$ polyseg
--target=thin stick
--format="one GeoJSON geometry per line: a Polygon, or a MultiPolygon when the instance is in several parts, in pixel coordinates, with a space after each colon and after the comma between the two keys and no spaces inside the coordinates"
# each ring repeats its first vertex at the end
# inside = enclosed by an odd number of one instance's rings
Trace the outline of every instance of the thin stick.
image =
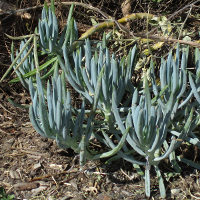
{"type": "MultiPolygon", "coordinates": [[[[176,16],[178,14],[182,12],[189,7],[191,7],[197,3],[200,2],[200,0],[196,0],[196,1],[185,6],[171,15],[171,16],[167,19],[170,20],[176,16]]],[[[154,32],[157,28],[155,28],[153,29],[147,33],[145,34],[150,34],[154,32]]]]}
{"type": "Polygon", "coordinates": [[[5,33],[5,34],[9,39],[16,40],[20,40],[24,39],[29,38],[35,35],[35,34],[26,35],[22,36],[16,36],[18,37],[11,36],[5,33]]]}
{"type": "Polygon", "coordinates": [[[189,11],[182,25],[181,24],[181,28],[179,34],[178,39],[181,37],[183,29],[185,25],[187,20],[188,20],[189,15],[191,14],[192,6],[191,6],[189,11]]]}
{"type": "MultiPolygon", "coordinates": [[[[85,8],[93,10],[101,14],[104,18],[108,19],[112,17],[110,16],[106,13],[102,11],[96,7],[94,7],[91,5],[83,3],[77,2],[61,2],[59,3],[55,3],[55,5],[70,5],[74,4],[76,6],[81,6],[85,8]]],[[[1,15],[7,14],[12,15],[14,14],[26,12],[30,10],[33,10],[44,7],[44,5],[38,5],[36,6],[31,7],[15,10],[13,10],[2,12],[0,14],[1,15]]],[[[51,5],[50,3],[46,5],[51,5]]]]}
{"type": "MultiPolygon", "coordinates": [[[[191,46],[200,48],[200,41],[193,41],[195,42],[190,41],[186,41],[172,38],[168,37],[159,36],[155,35],[148,35],[149,40],[150,39],[157,40],[165,42],[179,43],[182,44],[189,45],[191,46]]],[[[135,34],[135,36],[139,37],[146,38],[146,33],[139,33],[135,34]]]]}
{"type": "Polygon", "coordinates": [[[200,2],[200,0],[196,0],[195,2],[188,4],[179,10],[177,11],[168,18],[168,20],[169,20],[175,17],[177,14],[182,12],[189,7],[191,7],[199,2],[200,2]]]}
{"type": "Polygon", "coordinates": [[[24,62],[27,58],[31,52],[34,46],[35,45],[32,45],[25,56],[23,58],[20,62],[15,68],[11,75],[18,70],[18,69],[24,62]]]}
{"type": "Polygon", "coordinates": [[[71,51],[72,49],[72,52],[75,48],[84,42],[84,40],[94,33],[101,30],[106,28],[110,28],[117,25],[118,24],[125,23],[129,21],[137,19],[141,19],[145,18],[149,20],[153,18],[156,15],[145,13],[135,13],[128,15],[118,20],[113,20],[112,18],[111,20],[100,23],[94,26],[93,26],[84,33],[81,36],[78,40],[73,43],[71,51]]]}
{"type": "Polygon", "coordinates": [[[33,42],[34,48],[34,60],[37,73],[39,74],[39,62],[37,48],[37,37],[35,34],[33,40],[35,41],[33,42]]]}
{"type": "MultiPolygon", "coordinates": [[[[131,20],[137,19],[141,19],[145,18],[149,20],[151,20],[155,15],[150,14],[146,13],[134,13],[118,20],[116,20],[112,20],[100,23],[94,26],[89,29],[84,33],[81,36],[78,40],[77,42],[76,40],[72,46],[72,50],[73,50],[79,45],[87,38],[95,32],[96,32],[105,28],[109,28],[117,25],[118,24],[125,23],[131,20]],[[115,21],[116,21],[118,22],[116,23],[115,21]]],[[[193,41],[195,42],[190,41],[186,41],[172,38],[168,37],[159,36],[155,35],[150,35],[146,33],[138,33],[128,32],[133,36],[156,40],[167,42],[177,43],[189,45],[195,47],[200,47],[200,42],[198,41],[193,41]]]]}
{"type": "Polygon", "coordinates": [[[24,51],[27,46],[28,46],[32,39],[33,39],[34,35],[32,35],[27,41],[24,46],[23,46],[21,50],[12,63],[6,72],[1,79],[0,82],[0,84],[12,69],[14,65],[15,65],[17,61],[20,57],[24,51]]]}

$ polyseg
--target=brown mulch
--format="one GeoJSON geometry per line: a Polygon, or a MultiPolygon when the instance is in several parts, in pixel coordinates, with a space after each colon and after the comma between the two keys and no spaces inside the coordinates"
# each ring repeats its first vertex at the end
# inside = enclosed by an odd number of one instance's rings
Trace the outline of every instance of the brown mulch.
{"type": "MultiPolygon", "coordinates": [[[[114,162],[107,166],[104,161],[89,162],[80,170],[78,157],[71,149],[63,150],[58,148],[55,142],[49,139],[43,138],[32,128],[29,118],[27,109],[14,107],[8,100],[11,99],[18,104],[27,105],[31,102],[28,92],[22,88],[21,84],[7,84],[11,77],[8,77],[0,86],[0,187],[3,187],[8,194],[14,194],[16,199],[47,199],[72,200],[95,199],[100,200],[141,199],[145,199],[144,190],[144,181],[137,174],[130,164],[121,160],[114,162]]],[[[1,15],[0,40],[0,76],[1,78],[10,64],[10,51],[11,41],[3,33],[16,36],[31,33],[36,25],[42,9],[30,10],[31,18],[27,19],[22,16],[10,15],[1,15]]],[[[168,199],[200,199],[200,173],[182,164],[184,170],[181,175],[167,173],[165,185],[167,189],[168,199]]],[[[166,1],[159,4],[154,4],[153,1],[133,1],[131,7],[133,12],[149,12],[154,14],[158,14],[164,12],[169,15],[192,1],[183,0],[181,1],[166,1]]],[[[122,1],[106,0],[100,1],[82,1],[85,3],[90,3],[117,19],[123,16],[128,10],[121,10],[122,1]]],[[[92,24],[88,16],[83,19],[83,13],[87,13],[85,9],[78,7],[75,13],[75,16],[83,33],[92,24]]],[[[24,0],[18,1],[10,0],[6,2],[14,6],[15,9],[20,8],[24,8],[44,4],[43,0],[24,0]]],[[[152,177],[152,199],[159,199],[159,191],[156,178],[152,177]]],[[[62,11],[57,12],[61,20],[61,27],[64,22],[67,14],[62,11]]],[[[163,165],[162,168],[163,172],[167,171],[167,167],[163,165]]],[[[87,16],[95,14],[90,11],[87,16]]]]}

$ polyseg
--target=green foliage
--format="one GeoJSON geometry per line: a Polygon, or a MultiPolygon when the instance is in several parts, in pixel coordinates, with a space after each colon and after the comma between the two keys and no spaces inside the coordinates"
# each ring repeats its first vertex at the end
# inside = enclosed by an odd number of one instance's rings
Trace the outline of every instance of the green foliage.
{"type": "Polygon", "coordinates": [[[6,194],[6,193],[3,187],[0,187],[0,200],[12,200],[16,197],[14,195],[10,195],[6,194]]]}
{"type": "Polygon", "coordinates": [[[59,36],[58,25],[53,4],[52,2],[51,8],[45,7],[42,12],[42,16],[35,34],[32,39],[22,41],[19,50],[15,54],[12,48],[12,65],[18,77],[11,82],[21,81],[22,85],[29,90],[33,104],[29,107],[29,114],[32,125],[41,136],[54,139],[61,148],[70,148],[80,155],[80,165],[84,165],[86,161],[103,158],[117,159],[121,158],[132,163],[134,168],[145,178],[145,194],[150,197],[150,169],[154,167],[158,180],[161,197],[165,198],[166,194],[162,173],[159,168],[159,163],[168,158],[175,171],[181,172],[178,161],[184,162],[198,169],[200,168],[198,164],[176,155],[176,150],[184,141],[200,147],[199,137],[193,132],[199,124],[200,82],[200,54],[198,49],[195,53],[195,62],[196,66],[195,73],[187,71],[188,48],[181,50],[178,44],[175,55],[170,51],[166,60],[162,57],[159,74],[156,74],[153,59],[150,65],[150,80],[145,71],[143,75],[143,87],[139,86],[135,87],[131,81],[136,64],[136,45],[131,49],[127,56],[121,57],[110,53],[106,45],[106,35],[104,35],[103,41],[96,44],[86,39],[83,46],[79,45],[78,48],[74,48],[74,43],[78,37],[76,24],[72,16],[73,5],[70,10],[67,24],[59,36]],[[73,107],[71,103],[70,93],[65,87],[66,81],[79,93],[82,103],[81,108],[73,107]],[[90,147],[93,140],[97,140],[108,147],[99,153],[90,147]],[[45,61],[40,67],[38,62],[41,57],[45,57],[45,61]],[[34,48],[29,52],[31,40],[33,39],[34,48]],[[86,103],[90,109],[86,110],[86,103]]]}
{"type": "Polygon", "coordinates": [[[153,0],[151,1],[158,3],[160,3],[164,0],[153,0]]]}
{"type": "Polygon", "coordinates": [[[67,47],[64,45],[63,50],[64,62],[60,55],[58,59],[61,67],[65,73],[66,77],[68,81],[73,87],[76,91],[83,95],[90,103],[92,103],[97,82],[98,75],[103,67],[104,69],[101,82],[102,86],[100,91],[99,98],[98,107],[105,115],[106,120],[110,121],[111,116],[112,98],[113,85],[117,88],[117,93],[119,94],[117,97],[117,105],[121,102],[126,90],[133,91],[133,86],[130,81],[131,77],[134,67],[134,62],[136,51],[136,46],[131,50],[127,58],[122,58],[121,61],[117,59],[113,53],[112,57],[111,57],[108,49],[102,45],[99,46],[94,53],[94,55],[92,55],[91,45],[89,40],[85,40],[84,54],[82,48],[81,48],[73,53],[73,57],[70,61],[68,54],[67,47]]]}

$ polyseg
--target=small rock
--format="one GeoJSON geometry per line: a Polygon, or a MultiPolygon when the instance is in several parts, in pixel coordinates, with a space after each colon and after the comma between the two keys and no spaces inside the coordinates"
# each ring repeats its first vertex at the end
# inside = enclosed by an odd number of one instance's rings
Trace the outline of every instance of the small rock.
{"type": "Polygon", "coordinates": [[[171,189],[171,194],[175,196],[176,196],[180,193],[181,189],[171,189]]]}
{"type": "Polygon", "coordinates": [[[50,164],[49,167],[56,170],[63,170],[63,166],[62,165],[54,164],[50,164]]]}

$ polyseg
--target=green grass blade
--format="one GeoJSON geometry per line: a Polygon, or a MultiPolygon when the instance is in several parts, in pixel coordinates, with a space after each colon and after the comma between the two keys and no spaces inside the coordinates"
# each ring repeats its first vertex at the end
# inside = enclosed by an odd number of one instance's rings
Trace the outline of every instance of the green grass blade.
{"type": "MultiPolygon", "coordinates": [[[[57,57],[55,57],[51,59],[46,62],[39,67],[39,71],[40,71],[46,68],[51,64],[56,61],[57,61],[57,57]]],[[[37,72],[37,70],[35,69],[27,73],[22,76],[24,78],[28,78],[36,74],[37,72]]],[[[16,79],[12,79],[12,80],[8,82],[11,83],[15,83],[20,81],[20,79],[18,78],[14,78],[16,79]]],[[[48,73],[52,73],[52,71],[50,71],[40,79],[46,78],[48,73]]],[[[53,70],[53,67],[50,69],[53,70]]]]}

